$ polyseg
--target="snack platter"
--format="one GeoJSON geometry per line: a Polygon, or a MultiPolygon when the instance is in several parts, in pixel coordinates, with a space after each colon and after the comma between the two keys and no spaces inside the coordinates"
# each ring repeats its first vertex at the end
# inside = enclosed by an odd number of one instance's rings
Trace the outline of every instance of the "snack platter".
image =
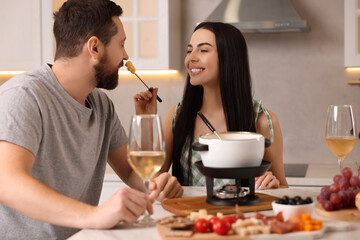
{"type": "Polygon", "coordinates": [[[333,184],[329,186],[323,186],[320,191],[316,193],[318,202],[314,203],[310,195],[304,198],[300,197],[298,192],[293,196],[284,195],[280,198],[268,198],[267,194],[258,193],[260,204],[244,205],[235,204],[235,208],[227,204],[223,206],[210,204],[206,201],[209,197],[209,190],[207,196],[165,200],[162,204],[163,208],[175,214],[165,218],[157,220],[157,229],[160,239],[165,240],[202,239],[210,240],[215,239],[257,239],[261,240],[274,239],[314,239],[327,237],[323,235],[328,232],[337,232],[354,230],[358,228],[350,222],[360,222],[360,178],[352,175],[351,169],[344,168],[341,175],[335,175],[333,184]],[[265,215],[257,211],[273,209],[274,216],[265,215]],[[325,221],[311,217],[314,211],[321,216],[329,219],[325,221]],[[245,217],[244,212],[252,212],[245,217]]]}
{"type": "MultiPolygon", "coordinates": [[[[224,238],[229,239],[311,239],[321,238],[327,232],[335,232],[352,230],[349,222],[345,221],[324,221],[312,218],[311,214],[314,204],[308,196],[305,201],[300,196],[293,197],[284,196],[276,200],[277,204],[287,206],[294,201],[299,202],[292,208],[281,208],[273,215],[266,215],[255,211],[245,217],[243,206],[236,205],[233,209],[233,214],[228,215],[223,211],[215,213],[213,209],[202,209],[193,211],[188,214],[180,211],[180,215],[173,211],[176,215],[170,216],[157,220],[157,229],[159,236],[162,240],[205,239],[207,240],[224,238]],[[288,213],[290,209],[292,214],[286,219],[283,212],[288,213]],[[312,206],[310,210],[308,206],[312,206]]],[[[346,210],[335,211],[338,214],[346,210]]]]}
{"type": "Polygon", "coordinates": [[[269,234],[253,235],[242,237],[235,234],[231,234],[224,236],[217,235],[216,233],[198,233],[195,231],[189,236],[167,236],[169,229],[157,223],[157,229],[160,239],[165,240],[183,240],[188,239],[188,240],[192,239],[217,240],[226,238],[227,239],[239,239],[243,240],[247,239],[264,240],[273,239],[277,239],[286,240],[284,239],[295,240],[297,239],[301,240],[312,239],[316,239],[321,238],[324,234],[328,232],[343,231],[347,231],[351,230],[350,224],[347,222],[342,222],[338,221],[336,222],[325,221],[321,230],[315,231],[302,231],[294,232],[283,234],[279,234],[273,233],[269,234]]]}

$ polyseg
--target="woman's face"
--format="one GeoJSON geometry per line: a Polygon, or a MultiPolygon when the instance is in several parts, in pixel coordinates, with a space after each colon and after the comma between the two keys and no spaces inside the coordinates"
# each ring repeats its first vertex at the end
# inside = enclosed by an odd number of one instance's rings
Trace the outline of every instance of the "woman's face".
{"type": "Polygon", "coordinates": [[[197,29],[193,34],[187,48],[187,54],[185,58],[185,65],[187,69],[190,76],[190,83],[195,86],[198,85],[219,85],[219,67],[218,54],[216,45],[216,41],[214,33],[206,29],[197,29]]]}

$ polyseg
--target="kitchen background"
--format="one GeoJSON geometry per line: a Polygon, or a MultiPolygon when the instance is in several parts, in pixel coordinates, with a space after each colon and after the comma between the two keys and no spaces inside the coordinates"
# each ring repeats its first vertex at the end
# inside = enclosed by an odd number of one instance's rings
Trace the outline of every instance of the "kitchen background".
{"type": "MultiPolygon", "coordinates": [[[[324,139],[325,124],[328,104],[353,104],[359,133],[360,123],[360,85],[347,83],[359,79],[360,71],[347,71],[344,66],[344,0],[298,0],[292,2],[302,18],[306,19],[311,29],[307,32],[287,33],[244,33],[248,45],[253,83],[254,97],[262,100],[263,104],[278,116],[283,133],[284,143],[284,163],[313,163],[336,164],[336,159],[327,146],[324,139]]],[[[129,54],[137,54],[136,44],[130,43],[130,39],[137,38],[142,49],[149,49],[146,44],[152,41],[171,54],[164,64],[148,63],[135,58],[134,65],[139,70],[144,66],[151,65],[153,69],[162,68],[178,69],[179,73],[157,74],[139,74],[148,85],[160,88],[158,94],[164,101],[158,105],[159,114],[164,117],[171,106],[181,100],[186,73],[183,62],[186,52],[186,47],[196,23],[203,21],[217,7],[221,0],[184,0],[178,1],[179,5],[163,16],[161,11],[166,7],[157,6],[166,3],[174,3],[178,0],[117,0],[124,10],[123,19],[129,39],[129,54]],[[154,9],[154,3],[158,8],[161,19],[155,27],[150,25],[146,34],[136,36],[131,27],[132,15],[126,12],[132,12],[134,6],[144,5],[145,10],[154,9]],[[158,37],[155,33],[161,33],[165,25],[170,24],[169,31],[158,37]],[[179,19],[172,19],[178,15],[179,19]]],[[[15,63],[16,68],[11,68],[9,57],[23,56],[22,52],[34,51],[41,59],[40,63],[34,62],[33,68],[39,66],[43,62],[51,62],[52,51],[51,22],[51,9],[60,6],[63,0],[53,0],[54,6],[43,0],[17,0],[16,5],[23,4],[31,5],[32,8],[18,9],[12,0],[1,0],[0,18],[1,46],[6,49],[4,54],[0,55],[0,70],[30,70],[26,67],[19,68],[20,60],[15,63]],[[27,28],[39,23],[42,36],[39,41],[30,41],[27,36],[35,33],[27,28]],[[23,23],[25,15],[35,21],[23,23]],[[8,33],[12,38],[4,37],[8,33]],[[15,32],[21,35],[10,34],[15,32]]],[[[131,74],[120,74],[120,83],[116,89],[107,93],[113,101],[124,127],[128,132],[130,116],[134,114],[133,97],[137,92],[146,90],[141,82],[131,74]]],[[[345,165],[360,162],[360,143],[358,142],[345,161],[345,165]]],[[[2,74],[0,78],[0,83],[6,81],[11,75],[2,74]]],[[[154,54],[151,48],[147,54],[154,54]]]]}

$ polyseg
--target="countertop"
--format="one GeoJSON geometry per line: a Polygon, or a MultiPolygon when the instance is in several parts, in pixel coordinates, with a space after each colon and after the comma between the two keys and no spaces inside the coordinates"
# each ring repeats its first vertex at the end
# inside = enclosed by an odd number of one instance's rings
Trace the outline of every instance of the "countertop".
{"type": "MultiPolygon", "coordinates": [[[[333,164],[320,164],[316,163],[308,164],[308,167],[306,173],[304,177],[286,177],[289,186],[318,186],[331,185],[333,182],[333,177],[338,174],[341,174],[340,171],[338,164],[336,162],[333,164]]],[[[346,164],[345,162],[344,167],[350,167],[352,170],[354,175],[358,175],[358,170],[356,165],[354,164],[346,164]]]]}
{"type": "MultiPolygon", "coordinates": [[[[119,225],[113,229],[107,230],[97,230],[83,229],[68,239],[73,240],[90,240],[100,239],[102,240],[129,239],[136,240],[134,239],[158,240],[160,239],[157,232],[156,227],[142,228],[135,228],[128,226],[123,226],[119,225]]],[[[326,221],[334,222],[337,224],[344,224],[350,227],[352,231],[342,231],[325,233],[322,239],[338,240],[339,239],[360,239],[360,223],[356,222],[345,222],[335,221],[325,218],[314,213],[312,217],[326,221]]],[[[256,191],[279,197],[286,195],[292,197],[296,195],[303,197],[311,196],[314,200],[320,191],[320,187],[289,187],[291,188],[271,189],[272,190],[256,191]]],[[[206,196],[206,191],[205,187],[184,187],[184,197],[197,196],[206,196]]],[[[161,203],[157,202],[154,205],[154,213],[153,218],[157,219],[172,215],[172,213],[162,208],[161,203]]],[[[285,234],[277,238],[278,240],[293,239],[293,238],[287,238],[285,234]]],[[[261,212],[267,215],[273,215],[272,209],[271,210],[261,212]]],[[[297,239],[305,239],[303,238],[295,238],[297,239]]],[[[249,212],[244,215],[250,214],[249,212]]]]}

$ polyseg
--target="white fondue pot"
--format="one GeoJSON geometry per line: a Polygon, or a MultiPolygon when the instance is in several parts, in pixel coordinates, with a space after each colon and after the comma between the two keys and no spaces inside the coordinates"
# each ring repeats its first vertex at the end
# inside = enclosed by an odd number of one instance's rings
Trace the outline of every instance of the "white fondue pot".
{"type": "Polygon", "coordinates": [[[218,133],[221,139],[213,133],[206,134],[199,137],[199,142],[195,142],[192,146],[193,150],[199,151],[202,159],[203,165],[206,167],[221,168],[230,168],[249,167],[260,166],[264,155],[264,148],[270,146],[270,140],[264,138],[262,134],[247,132],[227,132],[225,133],[218,133]]]}

